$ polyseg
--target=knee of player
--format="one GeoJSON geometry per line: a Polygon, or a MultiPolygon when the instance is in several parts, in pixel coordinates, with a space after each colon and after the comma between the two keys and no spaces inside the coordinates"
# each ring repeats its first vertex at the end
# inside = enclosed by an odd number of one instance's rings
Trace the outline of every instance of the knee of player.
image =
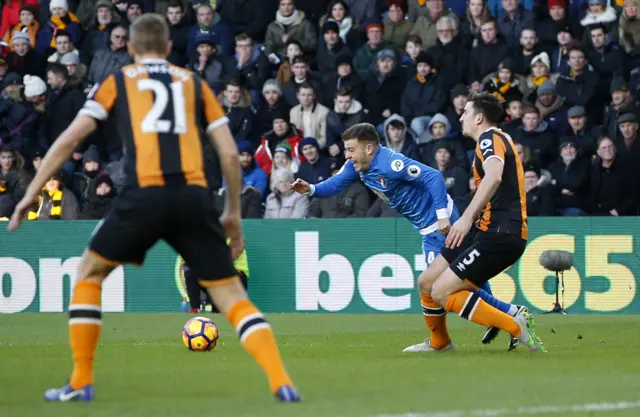
{"type": "Polygon", "coordinates": [[[445,287],[436,283],[432,286],[431,293],[431,297],[436,303],[442,307],[446,305],[449,295],[445,287]]]}
{"type": "Polygon", "coordinates": [[[117,266],[116,264],[101,258],[97,255],[90,252],[85,252],[82,257],[78,269],[77,280],[84,280],[93,282],[100,284],[117,266]]]}
{"type": "Polygon", "coordinates": [[[418,279],[418,287],[420,292],[426,294],[431,294],[433,286],[434,280],[427,271],[428,270],[424,270],[420,275],[418,279]]]}

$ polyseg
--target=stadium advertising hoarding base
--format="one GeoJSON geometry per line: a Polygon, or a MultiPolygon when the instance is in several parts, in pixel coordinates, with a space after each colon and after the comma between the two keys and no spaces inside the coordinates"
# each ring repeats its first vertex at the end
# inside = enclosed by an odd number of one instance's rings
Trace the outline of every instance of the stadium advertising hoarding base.
{"type": "MultiPolygon", "coordinates": [[[[404,219],[347,219],[341,220],[245,221],[247,248],[251,272],[250,294],[258,306],[268,312],[373,313],[377,312],[414,313],[420,311],[416,280],[425,263],[419,236],[404,219]]],[[[491,281],[494,293],[503,300],[529,305],[535,311],[551,310],[555,297],[555,276],[540,266],[538,260],[543,250],[562,249],[574,253],[574,268],[564,274],[564,306],[571,313],[601,313],[640,314],[640,302],[637,298],[637,281],[640,276],[640,259],[636,254],[639,243],[640,219],[636,218],[558,218],[532,219],[530,223],[531,237],[525,254],[520,262],[491,281]]],[[[82,221],[28,222],[18,233],[9,234],[0,228],[0,313],[35,312],[60,312],[66,310],[79,259],[96,222],[82,221]]],[[[165,244],[158,244],[148,255],[144,267],[127,266],[116,269],[103,287],[103,309],[108,312],[159,312],[178,311],[184,291],[184,278],[181,273],[181,260],[165,244]]]]}

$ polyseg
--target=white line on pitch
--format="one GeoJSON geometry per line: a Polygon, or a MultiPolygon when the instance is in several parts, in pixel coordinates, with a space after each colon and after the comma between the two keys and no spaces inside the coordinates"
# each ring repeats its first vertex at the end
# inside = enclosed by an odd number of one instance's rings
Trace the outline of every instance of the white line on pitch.
{"type": "Polygon", "coordinates": [[[461,410],[455,411],[433,412],[423,413],[417,412],[413,412],[398,414],[386,414],[376,416],[378,417],[491,417],[502,416],[547,414],[572,412],[572,413],[600,411],[606,412],[640,408],[640,401],[630,402],[626,401],[608,403],[604,402],[598,403],[577,404],[569,405],[548,405],[524,407],[515,408],[461,410]]]}

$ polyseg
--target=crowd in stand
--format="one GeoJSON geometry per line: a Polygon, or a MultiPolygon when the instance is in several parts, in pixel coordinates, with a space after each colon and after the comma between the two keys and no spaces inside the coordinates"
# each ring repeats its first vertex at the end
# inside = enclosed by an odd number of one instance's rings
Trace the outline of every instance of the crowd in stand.
{"type": "MultiPolygon", "coordinates": [[[[336,174],[344,162],[341,132],[358,122],[374,123],[384,145],[439,170],[458,208],[463,211],[477,189],[470,169],[476,142],[461,135],[460,117],[470,92],[488,91],[504,100],[507,115],[501,128],[511,135],[524,166],[529,216],[639,215],[640,189],[640,37],[639,0],[325,0],[112,0],[4,0],[0,20],[0,219],[10,216],[48,148],[72,121],[91,90],[114,71],[133,62],[126,48],[129,24],[142,13],[153,12],[165,15],[171,31],[172,49],[168,61],[196,72],[213,88],[225,110],[239,150],[244,179],[243,216],[253,218],[391,217],[399,215],[358,182],[330,199],[310,199],[291,190],[289,185],[295,177],[315,184],[336,174]]],[[[42,195],[29,214],[29,219],[100,219],[123,186],[123,148],[107,127],[102,126],[43,187],[42,195]]],[[[214,148],[206,146],[206,171],[216,204],[223,205],[225,190],[214,148]]]]}

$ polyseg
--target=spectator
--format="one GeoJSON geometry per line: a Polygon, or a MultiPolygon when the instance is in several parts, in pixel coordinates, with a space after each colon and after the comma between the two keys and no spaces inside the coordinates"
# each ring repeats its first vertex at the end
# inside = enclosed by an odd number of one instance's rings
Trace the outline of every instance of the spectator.
{"type": "MultiPolygon", "coordinates": [[[[35,0],[4,0],[0,16],[0,38],[4,37],[11,27],[20,23],[21,23],[20,15],[22,11],[22,7],[26,4],[32,5],[37,9],[39,3],[35,0]]],[[[37,18],[37,13],[35,15],[37,18]]]]}
{"type": "MultiPolygon", "coordinates": [[[[506,106],[505,111],[506,115],[504,120],[500,127],[503,130],[511,135],[518,129],[522,128],[523,105],[521,96],[515,96],[511,95],[506,102],[506,106]]],[[[475,147],[474,152],[475,154],[475,147]]]]}
{"type": "Polygon", "coordinates": [[[531,102],[535,102],[538,88],[547,81],[549,80],[554,87],[558,77],[558,74],[550,74],[550,61],[546,52],[542,52],[531,59],[530,68],[530,73],[526,79],[526,86],[530,92],[529,96],[527,97],[527,101],[531,102]]]}
{"type": "Polygon", "coordinates": [[[392,218],[393,217],[404,217],[398,211],[392,208],[380,198],[376,198],[375,200],[367,212],[366,217],[392,218]]]}
{"type": "Polygon", "coordinates": [[[31,157],[35,143],[38,121],[40,114],[33,109],[32,106],[25,102],[22,97],[21,91],[23,87],[22,79],[17,73],[9,73],[4,79],[0,87],[0,134],[0,143],[11,144],[12,150],[26,157],[31,157]]]}
{"type": "Polygon", "coordinates": [[[79,205],[73,193],[65,187],[60,173],[54,175],[46,182],[41,194],[39,203],[36,210],[29,211],[28,218],[31,220],[73,220],[77,219],[79,212],[79,205]]]}
{"type": "Polygon", "coordinates": [[[363,82],[353,70],[352,61],[352,57],[345,55],[341,55],[336,58],[336,64],[337,72],[324,80],[322,89],[326,93],[322,95],[326,100],[322,103],[326,106],[332,106],[329,101],[331,97],[335,97],[336,92],[343,88],[349,88],[354,99],[361,100],[362,96],[362,87],[363,82]]]}
{"type": "Polygon", "coordinates": [[[102,166],[98,149],[92,145],[84,152],[82,159],[82,170],[77,172],[73,169],[70,183],[72,191],[82,207],[84,205],[89,196],[89,193],[101,171],[102,166]]]}
{"type": "MultiPolygon", "coordinates": [[[[442,110],[446,103],[446,93],[440,81],[440,77],[435,71],[433,58],[423,52],[417,57],[417,72],[416,76],[409,80],[404,89],[401,99],[401,113],[405,120],[409,120],[411,129],[417,137],[423,134],[427,127],[432,116],[442,110]]],[[[444,74],[445,79],[447,74],[444,74]]]]}
{"type": "Polygon", "coordinates": [[[546,168],[555,158],[557,146],[557,138],[553,132],[549,129],[548,123],[541,118],[539,110],[534,106],[527,105],[523,108],[522,125],[520,129],[516,129],[512,135],[514,141],[522,144],[530,149],[535,156],[535,159],[539,162],[541,167],[546,168]]]}
{"type": "MultiPolygon", "coordinates": [[[[461,134],[462,130],[460,120],[462,114],[466,105],[469,93],[469,89],[463,84],[456,84],[450,91],[450,100],[447,105],[444,114],[446,118],[450,121],[451,127],[451,134],[456,135],[461,134]]],[[[474,140],[473,149],[475,152],[475,142],[474,140]]]]}
{"type": "Polygon", "coordinates": [[[580,38],[581,32],[581,28],[579,22],[568,18],[566,8],[567,4],[566,0],[549,0],[547,4],[549,16],[537,23],[537,31],[541,49],[549,54],[553,53],[559,45],[558,37],[560,30],[564,30],[571,34],[576,34],[576,38],[580,38]]]}
{"type": "MultiPolygon", "coordinates": [[[[47,88],[47,84],[40,78],[36,76],[26,75],[23,77],[24,93],[25,97],[28,102],[32,103],[34,109],[40,113],[44,113],[46,104],[47,88]]],[[[44,139],[43,145],[44,149],[50,146],[46,143],[46,138],[41,138],[44,139]]]]}
{"type": "MultiPolygon", "coordinates": [[[[539,161],[537,160],[535,156],[527,146],[523,146],[521,143],[515,142],[515,148],[521,160],[523,166],[532,165],[539,167],[540,165],[539,161]]],[[[552,177],[549,170],[544,169],[540,169],[539,178],[539,182],[538,180],[540,186],[545,186],[552,182],[552,177]]]]}
{"type": "Polygon", "coordinates": [[[88,81],[90,85],[100,84],[109,74],[120,69],[124,66],[133,63],[133,61],[127,50],[128,30],[122,26],[118,26],[111,30],[109,47],[95,52],[88,73],[88,81]]]}
{"type": "Polygon", "coordinates": [[[116,8],[110,0],[99,0],[95,5],[95,14],[88,26],[84,39],[80,53],[81,62],[86,65],[90,65],[95,53],[103,49],[108,49],[111,44],[110,39],[111,31],[118,25],[120,18],[116,8]]]}
{"type": "MultiPolygon", "coordinates": [[[[337,23],[339,27],[339,35],[343,42],[348,46],[351,51],[356,51],[361,45],[361,33],[357,22],[350,13],[350,8],[345,0],[333,0],[329,2],[327,9],[327,14],[321,17],[319,22],[321,27],[328,21],[333,21],[337,23]]],[[[320,45],[322,42],[321,38],[320,45]]]]}
{"type": "Polygon", "coordinates": [[[437,31],[437,23],[440,18],[444,16],[451,17],[455,22],[455,26],[458,27],[459,23],[458,17],[450,10],[445,8],[445,0],[428,0],[427,3],[428,13],[417,18],[414,26],[410,33],[413,34],[419,35],[422,40],[424,50],[436,45],[438,32],[437,31]]]}
{"type": "Polygon", "coordinates": [[[316,31],[312,24],[305,17],[305,13],[296,9],[293,0],[279,0],[279,9],[276,14],[276,20],[272,22],[268,25],[265,37],[265,53],[272,64],[276,64],[280,60],[286,55],[285,46],[290,39],[295,39],[300,43],[305,54],[315,55],[317,45],[317,36],[316,31]]]}
{"type": "Polygon", "coordinates": [[[490,20],[481,25],[481,37],[476,45],[471,51],[469,62],[469,73],[468,80],[472,84],[471,89],[478,92],[480,88],[480,81],[490,73],[497,70],[499,65],[509,53],[509,47],[503,37],[497,33],[497,26],[495,21],[490,20]]]}
{"type": "Polygon", "coordinates": [[[256,0],[223,0],[218,2],[217,10],[223,20],[229,23],[233,29],[236,36],[242,33],[246,34],[257,43],[264,43],[265,39],[265,35],[271,18],[276,11],[276,5],[274,1],[256,0]]]}
{"type": "Polygon", "coordinates": [[[416,71],[417,64],[416,60],[422,50],[422,42],[421,38],[417,35],[410,35],[407,41],[404,52],[402,58],[401,65],[406,78],[409,79],[416,75],[416,71]]]}
{"type": "Polygon", "coordinates": [[[281,169],[276,172],[275,184],[271,194],[266,198],[264,219],[297,219],[304,218],[307,214],[309,207],[309,201],[307,196],[296,192],[291,188],[291,184],[294,180],[294,176],[292,172],[286,169],[281,169]]]}
{"type": "Polygon", "coordinates": [[[247,34],[241,33],[235,37],[235,54],[234,58],[235,70],[235,75],[240,77],[244,80],[244,84],[250,91],[253,101],[255,107],[261,102],[261,93],[263,86],[270,75],[269,63],[264,55],[259,49],[254,47],[253,41],[247,34]]]}
{"type": "Polygon", "coordinates": [[[54,52],[56,48],[56,35],[58,31],[63,30],[68,33],[73,43],[80,45],[82,41],[82,29],[79,18],[73,13],[69,12],[69,9],[67,0],[51,0],[49,6],[51,13],[50,19],[39,31],[37,35],[36,48],[38,53],[48,56],[54,52]]]}
{"type": "Polygon", "coordinates": [[[574,38],[572,34],[572,30],[567,24],[558,29],[557,35],[558,47],[552,52],[551,59],[551,73],[556,73],[564,75],[568,75],[570,70],[568,60],[569,62],[569,49],[575,45],[574,38]]]}
{"type": "Polygon", "coordinates": [[[626,69],[626,59],[624,51],[615,43],[610,40],[608,36],[608,30],[604,24],[598,24],[590,27],[590,41],[586,47],[587,59],[594,71],[599,76],[599,91],[608,91],[614,75],[621,76],[628,73],[626,69]]]}
{"type": "Polygon", "coordinates": [[[439,19],[437,23],[438,36],[435,45],[431,47],[427,50],[427,55],[432,57],[434,61],[434,66],[442,74],[447,76],[439,77],[444,90],[448,91],[459,83],[466,83],[467,78],[468,58],[469,52],[465,45],[462,37],[458,32],[458,28],[456,25],[456,20],[448,16],[444,16],[439,19]]]}
{"type": "Polygon", "coordinates": [[[234,34],[232,29],[226,22],[222,21],[220,17],[212,8],[208,3],[201,3],[197,8],[197,24],[191,28],[187,44],[187,56],[191,61],[197,56],[196,49],[198,45],[198,39],[203,35],[209,35],[212,40],[219,48],[220,53],[226,55],[232,55],[234,38],[234,34]]]}
{"type": "Polygon", "coordinates": [[[524,166],[525,186],[527,203],[527,214],[532,217],[541,216],[551,216],[555,215],[555,211],[553,197],[550,187],[539,185],[540,181],[540,167],[533,165],[524,166]]]}
{"type": "Polygon", "coordinates": [[[611,103],[605,109],[602,128],[604,134],[609,137],[614,139],[619,138],[620,134],[618,130],[617,120],[622,114],[629,113],[635,114],[638,117],[640,117],[640,107],[638,103],[630,93],[626,82],[620,77],[614,77],[610,85],[611,99],[611,103]]]}
{"type": "Polygon", "coordinates": [[[322,27],[323,41],[319,46],[315,64],[323,79],[328,77],[335,73],[336,69],[336,60],[338,56],[345,55],[352,55],[351,51],[338,35],[339,27],[337,23],[333,21],[327,21],[322,27]]]}
{"type": "Polygon", "coordinates": [[[26,32],[17,32],[13,34],[12,43],[14,51],[9,54],[6,59],[9,64],[9,71],[17,73],[21,76],[30,75],[40,76],[44,74],[44,67],[45,65],[43,57],[31,48],[29,36],[26,32]]]}
{"type": "Polygon", "coordinates": [[[22,157],[14,151],[9,144],[0,145],[0,218],[10,218],[16,205],[22,198],[28,184],[29,180],[23,169],[24,161],[22,157]]]}
{"type": "Polygon", "coordinates": [[[229,121],[229,127],[233,136],[237,142],[247,141],[251,141],[251,135],[253,128],[253,123],[254,115],[251,109],[251,96],[249,92],[243,88],[239,79],[234,77],[228,82],[224,91],[219,98],[225,112],[229,121]]]}
{"type": "MultiPolygon", "coordinates": [[[[505,0],[489,0],[487,6],[492,16],[499,16],[505,13],[505,9],[505,0]]],[[[535,0],[524,0],[523,7],[528,11],[534,10],[535,0]]],[[[511,5],[506,7],[512,8],[515,6],[511,5]]],[[[519,1],[517,4],[520,5],[519,1]]]]}
{"type": "Polygon", "coordinates": [[[133,21],[139,16],[143,13],[143,2],[140,0],[129,0],[126,4],[126,9],[121,14],[121,25],[128,29],[133,21]]]}
{"type": "MultiPolygon", "coordinates": [[[[244,186],[241,192],[240,198],[241,218],[246,219],[260,219],[263,217],[262,210],[262,199],[259,192],[254,187],[244,186]]],[[[220,188],[214,195],[214,204],[220,213],[225,209],[227,189],[225,188],[220,188]]]]}
{"type": "Polygon", "coordinates": [[[502,5],[504,10],[498,14],[497,23],[499,31],[504,37],[508,45],[517,47],[522,30],[526,28],[531,28],[535,26],[535,19],[533,13],[525,8],[520,2],[520,0],[501,0],[502,5]]]}
{"type": "Polygon", "coordinates": [[[299,104],[294,107],[290,110],[290,117],[291,123],[300,128],[305,136],[310,136],[316,139],[319,145],[320,149],[324,150],[327,146],[326,132],[327,126],[327,118],[329,113],[329,109],[322,105],[316,102],[315,89],[310,83],[304,83],[299,86],[297,96],[299,104]]]}
{"type": "Polygon", "coordinates": [[[281,110],[273,113],[273,129],[265,134],[255,154],[256,161],[259,167],[264,170],[267,174],[271,174],[272,166],[272,157],[277,146],[283,141],[288,142],[292,150],[292,157],[301,162],[304,162],[304,157],[298,153],[298,145],[303,138],[295,125],[289,123],[289,113],[281,110]]]}
{"type": "Polygon", "coordinates": [[[555,198],[555,206],[561,216],[580,216],[584,215],[587,204],[589,185],[589,161],[579,155],[579,147],[569,138],[565,137],[560,144],[560,158],[551,164],[550,168],[550,172],[553,178],[553,183],[555,198]]]}
{"type": "Polygon", "coordinates": [[[418,150],[421,156],[420,160],[426,164],[432,166],[436,166],[435,159],[436,150],[442,143],[446,143],[452,155],[454,163],[465,168],[468,164],[466,153],[458,140],[450,136],[451,126],[449,120],[443,114],[439,113],[431,118],[427,129],[417,140],[417,144],[418,150]]]}
{"type": "Polygon", "coordinates": [[[336,92],[334,100],[334,107],[327,117],[327,130],[326,134],[327,140],[327,149],[331,157],[341,160],[344,150],[344,144],[342,138],[342,133],[347,129],[356,124],[364,122],[366,118],[362,104],[352,96],[352,91],[347,87],[343,87],[336,92]]]}
{"type": "Polygon", "coordinates": [[[466,10],[465,18],[461,24],[461,33],[464,38],[464,43],[470,47],[475,47],[481,37],[481,30],[480,32],[481,25],[491,19],[491,14],[488,9],[484,0],[469,0],[466,10]]]}
{"type": "Polygon", "coordinates": [[[556,90],[559,95],[565,97],[565,101],[568,106],[581,106],[585,108],[589,116],[592,120],[597,121],[602,117],[603,104],[595,102],[598,96],[597,92],[599,80],[597,74],[589,70],[587,66],[585,52],[578,46],[572,46],[569,51],[569,61],[570,73],[566,75],[562,74],[559,77],[556,84],[556,90]]]}
{"type": "MultiPolygon", "coordinates": [[[[258,167],[253,156],[254,150],[251,142],[248,141],[238,142],[238,148],[240,163],[243,175],[243,185],[246,187],[251,187],[259,193],[261,200],[266,197],[268,185],[268,176],[262,169],[258,167]]],[[[222,187],[225,188],[224,181],[222,187]]]]}
{"type": "Polygon", "coordinates": [[[273,79],[268,79],[262,88],[263,100],[257,112],[254,125],[255,126],[254,135],[258,135],[260,137],[264,137],[265,133],[273,129],[273,114],[276,113],[280,114],[283,113],[289,114],[289,109],[283,99],[281,86],[277,80],[273,79]]]}
{"type": "Polygon", "coordinates": [[[371,69],[375,70],[376,66],[377,56],[380,52],[386,49],[393,49],[393,45],[382,39],[383,31],[383,27],[381,23],[375,21],[366,25],[366,31],[368,42],[361,46],[356,53],[353,59],[353,68],[361,79],[365,79],[369,74],[371,69]]]}
{"type": "MultiPolygon", "coordinates": [[[[6,31],[2,37],[2,40],[10,47],[10,51],[14,51],[14,49],[11,41],[15,32],[24,32],[28,34],[31,48],[34,49],[36,45],[36,39],[40,26],[36,18],[38,14],[38,10],[37,5],[29,3],[23,3],[20,7],[19,18],[19,22],[13,25],[6,31]]],[[[2,25],[4,26],[4,21],[2,21],[2,25]]],[[[2,33],[1,28],[0,33],[2,33]]]]}
{"type": "Polygon", "coordinates": [[[513,60],[508,57],[501,62],[498,67],[498,71],[490,73],[482,80],[483,90],[492,94],[500,99],[506,101],[513,97],[524,97],[528,96],[529,91],[527,87],[525,78],[521,75],[515,73],[513,60]]]}
{"type": "Polygon", "coordinates": [[[64,55],[60,60],[60,64],[64,65],[67,69],[68,74],[69,78],[68,79],[69,85],[73,87],[77,87],[86,92],[87,92],[88,88],[86,77],[87,77],[87,69],[85,65],[80,63],[79,55],[75,54],[72,52],[64,55]]]}
{"type": "Polygon", "coordinates": [[[299,169],[299,161],[296,159],[292,159],[292,152],[291,145],[286,140],[278,144],[273,155],[273,166],[270,178],[269,189],[273,189],[276,184],[275,180],[278,176],[274,174],[277,170],[284,169],[290,170],[295,176],[299,169]]]}
{"type": "Polygon", "coordinates": [[[631,167],[622,159],[617,157],[616,145],[609,137],[601,137],[597,143],[597,158],[591,170],[590,191],[591,215],[618,216],[626,216],[637,215],[637,206],[635,181],[630,182],[629,179],[633,177],[631,173],[631,167]]]}
{"type": "MultiPolygon", "coordinates": [[[[617,14],[615,10],[612,6],[608,5],[606,0],[588,0],[588,9],[586,14],[580,23],[584,29],[588,28],[589,26],[602,23],[606,27],[608,32],[612,34],[612,40],[617,40],[617,29],[616,25],[617,21],[617,14]]],[[[585,30],[583,36],[583,44],[588,44],[591,36],[589,30],[585,30]]]]}
{"type": "MultiPolygon", "coordinates": [[[[520,32],[519,43],[519,48],[512,54],[514,65],[513,71],[518,74],[528,76],[531,72],[532,61],[541,52],[538,46],[538,37],[535,29],[531,27],[526,27],[520,32]]],[[[546,65],[550,68],[550,63],[546,65]]],[[[547,63],[549,60],[548,55],[547,57],[547,63]]]]}
{"type": "Polygon", "coordinates": [[[316,184],[327,179],[331,176],[331,166],[335,163],[334,159],[323,155],[317,140],[312,137],[306,137],[298,144],[298,153],[304,156],[305,162],[301,163],[297,174],[297,178],[300,178],[311,184],[316,184]]]}
{"type": "Polygon", "coordinates": [[[168,59],[172,64],[180,66],[186,66],[188,61],[187,47],[188,43],[190,29],[189,24],[185,18],[184,7],[180,0],[171,0],[167,6],[166,16],[169,24],[170,34],[170,39],[172,42],[172,49],[168,59]]]}
{"type": "Polygon", "coordinates": [[[280,63],[277,74],[276,79],[280,82],[281,86],[285,84],[290,80],[293,75],[292,69],[293,65],[293,61],[295,57],[300,56],[304,56],[301,44],[297,40],[293,39],[288,39],[286,46],[286,57],[280,63]]]}
{"type": "Polygon", "coordinates": [[[229,62],[223,54],[218,49],[215,37],[209,33],[200,33],[195,41],[197,54],[192,56],[189,66],[206,81],[215,93],[218,94],[224,89],[224,80],[227,75],[233,71],[230,67],[229,62]]]}
{"type": "Polygon", "coordinates": [[[73,42],[70,37],[69,33],[64,30],[56,31],[55,38],[55,52],[48,56],[47,62],[55,62],[59,63],[62,56],[68,53],[76,53],[79,57],[79,51],[75,47],[73,42]]]}
{"type": "Polygon", "coordinates": [[[302,12],[304,12],[306,18],[315,28],[322,27],[322,24],[318,24],[320,19],[326,11],[330,0],[295,0],[296,7],[302,12]]]}
{"type": "Polygon", "coordinates": [[[547,79],[542,85],[537,88],[537,99],[534,104],[540,113],[540,117],[547,123],[552,131],[557,134],[561,134],[568,128],[567,117],[567,109],[564,103],[564,99],[556,94],[554,83],[547,79]]]}
{"type": "Polygon", "coordinates": [[[303,56],[298,56],[293,59],[292,64],[293,76],[283,87],[283,94],[285,102],[289,108],[293,108],[299,104],[298,97],[298,91],[301,85],[306,84],[313,86],[317,101],[322,102],[323,93],[320,87],[321,85],[320,81],[312,76],[308,62],[303,56]]]}
{"type": "MultiPolygon", "coordinates": [[[[329,198],[314,198],[311,202],[308,213],[308,218],[350,218],[365,217],[367,211],[370,206],[370,199],[368,191],[361,181],[355,181],[346,188],[337,194],[329,198]]],[[[331,170],[331,176],[337,174],[341,168],[334,163],[331,170]]]]}
{"type": "Polygon", "coordinates": [[[569,127],[564,135],[570,137],[572,142],[575,143],[581,154],[590,158],[590,157],[596,153],[596,142],[602,133],[601,128],[590,123],[588,123],[587,116],[584,107],[578,106],[574,106],[568,109],[567,114],[569,127]]]}
{"type": "Polygon", "coordinates": [[[105,216],[117,194],[116,188],[108,174],[102,172],[96,179],[95,183],[91,185],[87,198],[78,217],[79,219],[92,220],[97,220],[101,219],[105,216]]]}
{"type": "Polygon", "coordinates": [[[453,162],[450,147],[445,141],[439,141],[435,148],[434,167],[440,171],[443,177],[448,195],[454,200],[463,198],[469,193],[468,182],[468,176],[463,168],[453,162]]]}
{"type": "Polygon", "coordinates": [[[638,19],[638,0],[625,0],[622,14],[620,15],[618,37],[620,44],[624,50],[632,59],[637,60],[640,55],[640,19],[638,19]]]}
{"type": "Polygon", "coordinates": [[[413,21],[405,19],[407,10],[406,9],[406,1],[402,0],[389,0],[388,15],[383,24],[383,31],[384,35],[383,39],[391,44],[396,48],[401,51],[403,50],[414,25],[413,21]]]}
{"type": "Polygon", "coordinates": [[[421,158],[416,145],[413,135],[409,131],[405,120],[401,115],[394,114],[384,122],[384,134],[381,141],[383,145],[398,153],[400,153],[412,159],[419,161],[421,158]]]}
{"type": "Polygon", "coordinates": [[[348,5],[350,14],[353,18],[355,22],[359,23],[361,32],[365,32],[365,26],[374,19],[375,19],[377,11],[378,11],[374,0],[345,0],[345,3],[348,5]]]}
{"type": "Polygon", "coordinates": [[[401,105],[401,94],[398,93],[404,89],[405,81],[403,74],[397,67],[397,61],[394,52],[387,49],[379,52],[377,56],[376,70],[369,73],[364,86],[364,105],[369,111],[368,115],[370,122],[378,127],[379,134],[383,135],[383,121],[395,113],[400,113],[401,105]]]}
{"type": "Polygon", "coordinates": [[[633,175],[632,179],[637,182],[640,178],[640,141],[638,138],[638,130],[639,124],[637,115],[632,113],[625,113],[619,117],[617,121],[621,136],[620,140],[616,142],[617,153],[621,159],[624,159],[632,169],[634,175],[633,175]]]}

